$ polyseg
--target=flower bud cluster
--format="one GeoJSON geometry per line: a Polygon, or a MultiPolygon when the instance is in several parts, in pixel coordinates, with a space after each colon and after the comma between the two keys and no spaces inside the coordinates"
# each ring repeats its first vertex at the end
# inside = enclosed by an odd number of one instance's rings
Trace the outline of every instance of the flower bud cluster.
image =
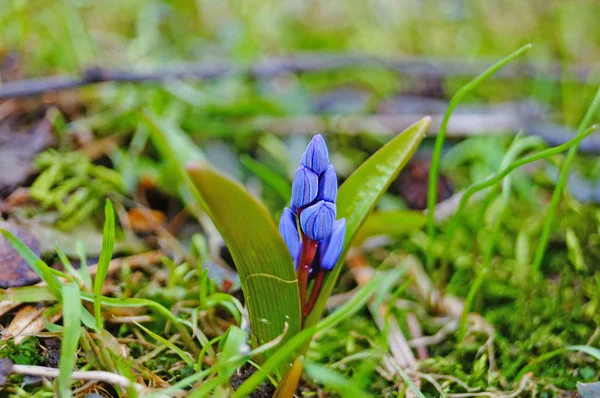
{"type": "Polygon", "coordinates": [[[336,220],[337,176],[335,169],[329,162],[329,154],[323,137],[318,133],[312,139],[304,153],[299,167],[296,172],[292,186],[291,209],[285,208],[280,221],[279,230],[298,269],[301,260],[303,245],[309,244],[317,247],[316,258],[310,262],[318,266],[318,270],[331,271],[337,262],[342,250],[345,234],[345,219],[336,220]]]}

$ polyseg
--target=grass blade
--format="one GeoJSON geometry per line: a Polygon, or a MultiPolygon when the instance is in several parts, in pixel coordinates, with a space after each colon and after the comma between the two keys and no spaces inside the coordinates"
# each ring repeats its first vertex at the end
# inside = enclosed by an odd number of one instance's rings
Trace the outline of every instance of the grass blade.
{"type": "Polygon", "coordinates": [[[80,239],[76,243],[76,249],[80,259],[80,266],[79,270],[81,277],[85,283],[86,287],[89,289],[91,289],[93,285],[92,279],[88,269],[87,260],[84,243],[80,239]]]}
{"type": "Polygon", "coordinates": [[[161,336],[153,332],[137,322],[134,322],[137,326],[150,336],[161,344],[166,346],[177,354],[186,364],[191,366],[195,365],[195,362],[190,355],[190,354],[185,352],[178,347],[177,346],[161,336]]]}
{"type": "Polygon", "coordinates": [[[115,237],[115,223],[113,205],[108,199],[105,206],[105,222],[103,236],[102,246],[97,268],[96,276],[94,282],[94,294],[96,298],[94,302],[94,310],[96,321],[96,327],[99,331],[102,327],[101,303],[102,289],[107,274],[110,262],[113,253],[115,237]]]}
{"type": "Polygon", "coordinates": [[[445,139],[448,122],[453,111],[457,105],[464,97],[481,83],[487,79],[504,66],[531,48],[532,44],[527,44],[493,65],[474,79],[460,89],[452,98],[445,113],[437,136],[435,141],[434,148],[432,153],[428,187],[427,226],[430,247],[427,251],[427,267],[431,269],[434,260],[433,255],[434,251],[431,248],[435,239],[435,214],[437,198],[437,182],[442,149],[445,139]]]}
{"type": "Polygon", "coordinates": [[[536,153],[520,159],[512,163],[507,167],[496,174],[483,181],[473,184],[466,190],[461,198],[457,209],[450,223],[446,236],[447,236],[442,256],[445,262],[447,258],[454,234],[459,222],[459,217],[473,195],[477,192],[495,185],[514,170],[526,164],[534,162],[562,152],[570,148],[580,142],[595,130],[597,126],[592,126],[582,134],[577,136],[571,140],[561,145],[543,150],[536,153]]]}
{"type": "Polygon", "coordinates": [[[543,354],[531,362],[523,368],[515,380],[520,380],[524,375],[532,370],[541,363],[546,361],[554,357],[562,354],[568,351],[576,351],[583,352],[591,356],[600,362],[600,349],[596,348],[586,345],[575,345],[562,348],[543,354]]]}
{"type": "MultiPolygon", "coordinates": [[[[560,171],[557,183],[551,199],[550,205],[546,213],[543,227],[533,263],[533,274],[535,275],[540,269],[543,258],[545,253],[554,215],[568,178],[568,172],[571,164],[576,156],[579,143],[575,143],[569,150],[560,171]]],[[[579,127],[577,136],[582,136],[588,128],[591,123],[593,118],[600,108],[600,86],[590,106],[579,127]]]]}
{"type": "Polygon", "coordinates": [[[63,302],[63,333],[61,342],[58,387],[59,397],[64,398],[71,397],[70,382],[71,384],[71,375],[74,369],[81,330],[81,300],[79,287],[75,284],[67,284],[62,286],[63,302]]]}

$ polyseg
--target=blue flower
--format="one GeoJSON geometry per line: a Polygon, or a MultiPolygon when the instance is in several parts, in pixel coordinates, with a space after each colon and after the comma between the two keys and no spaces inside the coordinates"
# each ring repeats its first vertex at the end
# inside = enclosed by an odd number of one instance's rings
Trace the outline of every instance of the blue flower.
{"type": "Polygon", "coordinates": [[[290,253],[295,262],[296,262],[300,250],[301,244],[300,236],[299,234],[297,224],[297,217],[289,208],[285,208],[280,220],[279,227],[279,232],[287,246],[290,253]]]}
{"type": "Polygon", "coordinates": [[[317,200],[323,200],[335,203],[337,195],[337,191],[338,187],[337,182],[337,175],[333,166],[329,165],[319,178],[317,200]]]}
{"type": "Polygon", "coordinates": [[[334,222],[332,229],[331,234],[320,242],[319,249],[319,258],[321,269],[327,271],[331,271],[335,266],[342,252],[346,229],[346,220],[344,218],[334,222]]]}
{"type": "Polygon", "coordinates": [[[319,185],[318,175],[310,169],[300,165],[295,175],[292,186],[292,196],[291,201],[293,208],[301,208],[313,202],[317,196],[319,185]]]}
{"type": "Polygon", "coordinates": [[[327,147],[323,138],[320,134],[316,134],[311,140],[304,153],[301,161],[302,165],[308,168],[317,174],[323,173],[329,164],[329,155],[327,147]]]}
{"type": "Polygon", "coordinates": [[[319,241],[325,238],[330,234],[336,215],[336,207],[333,203],[321,200],[310,206],[302,210],[300,214],[300,225],[303,232],[308,238],[314,241],[319,241]]]}

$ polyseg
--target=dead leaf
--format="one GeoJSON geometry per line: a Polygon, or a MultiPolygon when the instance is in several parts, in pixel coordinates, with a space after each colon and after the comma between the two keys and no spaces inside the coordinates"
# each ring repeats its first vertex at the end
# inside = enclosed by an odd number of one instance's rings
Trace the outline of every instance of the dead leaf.
{"type": "MultiPolygon", "coordinates": [[[[12,247],[8,241],[4,237],[0,236],[0,288],[18,287],[31,285],[41,280],[38,276],[16,251],[12,247]]],[[[11,222],[0,222],[0,229],[5,229],[14,235],[26,244],[36,255],[40,255],[40,247],[39,242],[33,234],[28,230],[11,222]]]]}
{"type": "Polygon", "coordinates": [[[592,383],[584,383],[578,382],[577,385],[577,389],[582,398],[600,398],[600,382],[592,383]]]}
{"type": "Polygon", "coordinates": [[[151,232],[155,230],[155,226],[164,224],[166,220],[166,216],[161,212],[157,210],[151,209],[145,209],[135,208],[128,211],[127,216],[128,221],[129,225],[133,231],[140,232],[151,232]]]}
{"type": "Polygon", "coordinates": [[[35,170],[32,163],[37,154],[45,149],[54,143],[54,137],[50,120],[46,118],[43,119],[30,128],[24,127],[20,121],[13,117],[10,117],[0,122],[0,170],[11,170],[7,172],[0,173],[0,196],[7,196],[15,189],[25,182],[35,170]]]}
{"type": "Polygon", "coordinates": [[[17,336],[23,332],[29,325],[42,315],[45,310],[45,307],[38,308],[34,306],[28,305],[19,309],[19,310],[15,315],[13,319],[9,325],[2,333],[2,338],[8,338],[17,336]]]}
{"type": "Polygon", "coordinates": [[[0,359],[0,386],[1,386],[6,382],[7,378],[11,375],[12,371],[13,363],[9,358],[2,358],[4,359],[0,359]]]}

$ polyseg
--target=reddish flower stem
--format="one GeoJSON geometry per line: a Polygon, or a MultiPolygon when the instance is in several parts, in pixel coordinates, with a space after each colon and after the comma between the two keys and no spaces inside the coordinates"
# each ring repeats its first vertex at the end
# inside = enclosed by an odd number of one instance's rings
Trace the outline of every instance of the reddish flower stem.
{"type": "Polygon", "coordinates": [[[326,272],[322,270],[317,274],[314,282],[310,297],[303,311],[303,316],[304,318],[308,316],[312,310],[315,304],[320,293],[326,272]]]}
{"type": "Polygon", "coordinates": [[[306,301],[306,300],[310,267],[315,256],[317,248],[317,242],[313,241],[308,238],[303,234],[302,239],[303,240],[302,251],[299,264],[298,273],[298,282],[300,295],[301,305],[303,311],[306,301]]]}

